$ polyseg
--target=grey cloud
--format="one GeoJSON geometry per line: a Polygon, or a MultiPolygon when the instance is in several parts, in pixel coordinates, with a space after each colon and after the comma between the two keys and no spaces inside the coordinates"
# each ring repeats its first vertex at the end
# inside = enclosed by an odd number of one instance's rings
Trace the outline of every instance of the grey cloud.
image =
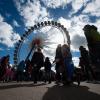
{"type": "Polygon", "coordinates": [[[73,48],[78,49],[80,45],[81,46],[82,45],[86,47],[87,46],[87,42],[85,37],[78,35],[74,35],[72,39],[71,43],[73,47],[73,48]]]}

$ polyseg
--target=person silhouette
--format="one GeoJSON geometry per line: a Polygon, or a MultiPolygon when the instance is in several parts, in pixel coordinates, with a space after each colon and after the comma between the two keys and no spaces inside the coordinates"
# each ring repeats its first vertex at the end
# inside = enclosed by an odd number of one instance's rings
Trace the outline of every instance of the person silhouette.
{"type": "Polygon", "coordinates": [[[55,60],[54,61],[56,64],[55,68],[56,72],[56,83],[58,84],[61,80],[61,68],[63,64],[61,63],[63,63],[62,50],[61,44],[58,44],[58,45],[56,49],[55,60]]]}
{"type": "Polygon", "coordinates": [[[38,51],[35,51],[33,55],[31,60],[32,70],[32,75],[34,83],[37,83],[38,78],[39,74],[39,71],[42,66],[43,68],[44,62],[44,56],[41,50],[42,49],[38,47],[37,50],[38,51]]]}
{"type": "Polygon", "coordinates": [[[51,65],[52,67],[49,57],[46,57],[45,60],[44,64],[45,72],[45,82],[48,81],[49,81],[50,84],[51,82],[51,65]]]}
{"type": "Polygon", "coordinates": [[[79,65],[83,67],[84,66],[87,80],[90,81],[91,79],[90,72],[94,80],[96,79],[95,74],[92,68],[91,64],[91,60],[89,54],[90,53],[86,50],[87,49],[82,46],[79,47],[81,58],[81,60],[83,65],[79,65]]]}
{"type": "Polygon", "coordinates": [[[65,84],[70,84],[72,81],[74,69],[74,65],[72,59],[72,57],[69,46],[66,44],[65,43],[62,47],[62,52],[64,65],[65,71],[65,84]]]}

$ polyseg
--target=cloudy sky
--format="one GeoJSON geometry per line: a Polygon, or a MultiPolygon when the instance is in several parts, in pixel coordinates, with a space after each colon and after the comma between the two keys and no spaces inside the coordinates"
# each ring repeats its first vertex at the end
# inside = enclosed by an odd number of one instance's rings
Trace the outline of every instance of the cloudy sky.
{"type": "MultiPolygon", "coordinates": [[[[78,49],[80,45],[82,45],[87,46],[86,37],[85,39],[84,33],[82,29],[86,24],[92,24],[98,27],[98,31],[100,32],[100,0],[0,0],[0,57],[10,54],[11,58],[10,57],[10,62],[13,63],[13,52],[15,43],[19,40],[21,35],[30,27],[34,25],[39,22],[45,21],[52,20],[59,22],[68,30],[71,40],[71,50],[73,55],[73,59],[75,64],[78,64],[79,51],[78,49]]],[[[48,32],[48,35],[43,37],[49,37],[50,32],[48,32]]],[[[52,31],[56,33],[56,31],[57,30],[53,29],[55,31],[52,31]]],[[[55,42],[57,42],[57,39],[55,38],[55,42]]],[[[54,38],[56,36],[52,37],[54,38]]],[[[62,42],[62,40],[59,41],[62,42]]],[[[59,39],[59,36],[58,37],[59,39]]]]}

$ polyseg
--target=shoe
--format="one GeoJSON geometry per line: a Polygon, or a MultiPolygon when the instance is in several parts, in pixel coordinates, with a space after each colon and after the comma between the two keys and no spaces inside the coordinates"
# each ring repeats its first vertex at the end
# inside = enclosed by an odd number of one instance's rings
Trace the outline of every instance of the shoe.
{"type": "Polygon", "coordinates": [[[34,81],[34,84],[37,84],[37,81],[34,81]]]}

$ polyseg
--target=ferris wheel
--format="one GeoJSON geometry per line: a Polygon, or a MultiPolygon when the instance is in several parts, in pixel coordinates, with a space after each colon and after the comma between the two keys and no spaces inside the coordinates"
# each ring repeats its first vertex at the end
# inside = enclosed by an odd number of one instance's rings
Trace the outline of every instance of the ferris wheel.
{"type": "Polygon", "coordinates": [[[43,21],[45,22],[41,22],[36,24],[32,27],[31,27],[22,35],[20,40],[15,44],[14,54],[13,57],[14,65],[17,66],[21,60],[27,61],[25,60],[30,59],[31,59],[31,58],[36,46],[38,45],[39,46],[43,49],[43,52],[45,56],[51,57],[51,60],[55,55],[54,56],[55,50],[58,44],[68,44],[70,47],[70,37],[67,30],[64,26],[57,22],[53,21],[43,21]]]}

